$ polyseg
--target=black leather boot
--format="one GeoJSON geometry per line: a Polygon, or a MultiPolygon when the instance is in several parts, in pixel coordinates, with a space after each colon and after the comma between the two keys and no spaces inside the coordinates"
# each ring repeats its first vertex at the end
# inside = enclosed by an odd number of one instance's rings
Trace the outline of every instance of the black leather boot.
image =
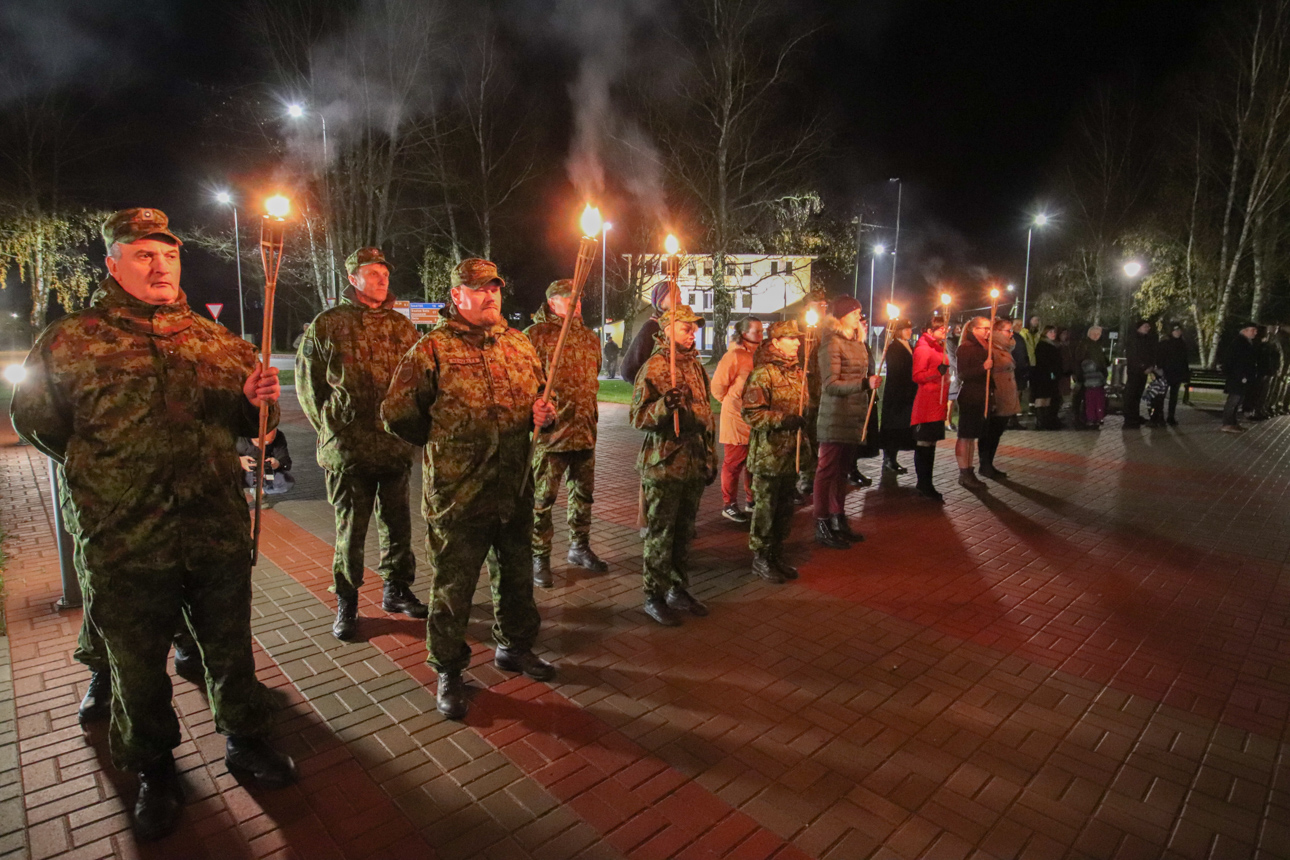
{"type": "Polygon", "coordinates": [[[575,544],[570,546],[567,555],[567,561],[572,564],[594,572],[604,572],[608,571],[608,565],[593,552],[588,544],[575,544]]]}
{"type": "Polygon", "coordinates": [[[466,696],[466,686],[460,672],[441,672],[438,677],[437,692],[437,708],[447,719],[458,720],[463,719],[468,710],[468,702],[466,696]]]}
{"type": "Polygon", "coordinates": [[[794,580],[798,579],[800,574],[797,568],[785,563],[777,550],[769,556],[769,560],[772,567],[777,572],[786,580],[794,580]]]}
{"type": "Polygon", "coordinates": [[[263,787],[271,789],[283,788],[296,782],[298,775],[294,761],[291,757],[274,749],[264,739],[240,735],[228,735],[226,742],[226,766],[231,773],[252,779],[263,787]]]}
{"type": "Polygon", "coordinates": [[[530,650],[517,650],[499,647],[495,651],[495,665],[499,668],[506,671],[521,673],[535,680],[542,681],[552,680],[556,673],[556,667],[552,664],[539,657],[530,650]]]}
{"type": "Polygon", "coordinates": [[[831,526],[829,518],[817,518],[815,541],[825,547],[836,549],[846,549],[851,545],[847,540],[835,534],[831,526]]]}
{"type": "Polygon", "coordinates": [[[89,685],[78,710],[78,720],[81,725],[107,720],[110,716],[112,693],[111,678],[110,673],[107,669],[91,673],[89,685]]]}
{"type": "Polygon", "coordinates": [[[351,641],[356,633],[357,603],[356,597],[338,597],[336,618],[333,627],[333,634],[339,641],[351,641]]]}
{"type": "Polygon", "coordinates": [[[846,514],[834,514],[829,517],[829,524],[835,534],[844,540],[851,543],[864,542],[864,536],[857,532],[852,531],[846,514]]]}
{"type": "Polygon", "coordinates": [[[756,553],[754,557],[751,569],[753,574],[768,582],[775,584],[782,584],[785,580],[784,576],[773,564],[769,555],[762,553],[756,553]]]}
{"type": "Polygon", "coordinates": [[[136,838],[144,842],[158,840],[170,834],[177,826],[183,808],[183,793],[172,755],[168,753],[140,769],[138,773],[139,791],[134,810],[134,826],[136,838]]]}
{"type": "Polygon", "coordinates": [[[382,608],[385,612],[403,614],[415,619],[424,619],[428,617],[428,608],[426,604],[417,599],[408,586],[386,583],[383,592],[382,608]]]}
{"type": "Polygon", "coordinates": [[[935,448],[930,446],[917,446],[914,453],[914,461],[917,480],[916,489],[920,495],[933,501],[943,502],[943,495],[933,487],[932,479],[934,464],[935,448]]]}
{"type": "Polygon", "coordinates": [[[704,603],[696,599],[684,588],[674,586],[666,593],[665,600],[670,608],[678,612],[686,612],[699,617],[703,617],[709,615],[709,609],[704,603]]]}
{"type": "Polygon", "coordinates": [[[543,556],[534,556],[532,564],[533,582],[535,586],[543,588],[553,588],[553,578],[551,570],[549,557],[543,556]]]}
{"type": "Polygon", "coordinates": [[[189,650],[176,647],[173,660],[175,672],[182,678],[194,684],[204,690],[206,685],[205,670],[200,654],[189,650]]]}
{"type": "Polygon", "coordinates": [[[674,627],[681,626],[682,621],[668,605],[664,596],[647,596],[644,607],[646,614],[657,623],[666,627],[674,627]]]}

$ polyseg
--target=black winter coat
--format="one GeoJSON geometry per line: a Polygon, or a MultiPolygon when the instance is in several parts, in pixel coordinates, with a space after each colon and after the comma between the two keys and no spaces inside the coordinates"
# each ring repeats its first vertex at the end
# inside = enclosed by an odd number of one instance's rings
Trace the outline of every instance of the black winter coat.
{"type": "Polygon", "coordinates": [[[628,383],[635,383],[637,374],[653,352],[655,345],[655,336],[661,329],[657,317],[650,317],[641,327],[634,336],[630,344],[622,354],[619,370],[621,378],[628,383]]]}
{"type": "Polygon", "coordinates": [[[1127,369],[1129,373],[1145,374],[1158,364],[1157,355],[1158,342],[1153,332],[1149,330],[1146,334],[1141,334],[1135,329],[1130,333],[1126,346],[1126,353],[1127,369]]]}
{"type": "Polygon", "coordinates": [[[880,433],[880,443],[884,449],[912,449],[914,445],[911,424],[913,404],[919,387],[913,380],[913,362],[912,349],[898,341],[893,341],[887,351],[887,373],[882,395],[880,433]]]}
{"type": "Polygon", "coordinates": [[[979,409],[984,409],[987,373],[984,365],[987,355],[986,349],[974,336],[970,335],[957,349],[957,369],[960,381],[960,391],[958,401],[960,405],[960,412],[972,406],[979,409]]]}
{"type": "Polygon", "coordinates": [[[1034,367],[1031,369],[1030,382],[1032,393],[1035,398],[1054,398],[1059,396],[1058,380],[1062,373],[1063,365],[1061,350],[1056,343],[1043,337],[1036,345],[1035,351],[1036,359],[1034,367]]]}
{"type": "Polygon", "coordinates": [[[1166,381],[1171,385],[1182,385],[1190,380],[1190,368],[1188,357],[1187,344],[1181,337],[1177,338],[1170,336],[1161,340],[1158,345],[1157,360],[1165,375],[1166,381]]]}
{"type": "Polygon", "coordinates": [[[1245,394],[1249,390],[1248,386],[1254,383],[1258,376],[1259,364],[1256,346],[1246,336],[1238,334],[1228,347],[1223,362],[1225,381],[1224,392],[1228,394],[1245,394]]]}

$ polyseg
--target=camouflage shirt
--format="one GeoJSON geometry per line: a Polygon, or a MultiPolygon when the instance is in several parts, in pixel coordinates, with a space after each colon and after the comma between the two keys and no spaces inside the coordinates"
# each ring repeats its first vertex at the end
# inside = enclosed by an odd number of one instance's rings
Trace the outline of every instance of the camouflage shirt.
{"type": "Polygon", "coordinates": [[[397,472],[407,468],[416,449],[383,429],[379,409],[401,357],[417,342],[417,330],[407,318],[392,309],[394,299],[392,293],[378,309],[359,304],[352,287],[347,290],[341,304],[318,315],[310,325],[300,343],[296,360],[297,395],[303,410],[318,434],[317,461],[322,468],[332,471],[353,470],[373,474],[397,472]]]}
{"type": "MultiPolygon", "coordinates": [[[[754,475],[785,476],[797,473],[798,432],[782,427],[784,419],[798,414],[801,397],[803,373],[798,361],[768,348],[757,351],[757,363],[745,384],[742,402],[742,415],[751,428],[747,464],[748,471],[754,475]]],[[[814,462],[815,453],[804,431],[801,446],[801,463],[803,470],[814,462]]]]}
{"type": "MultiPolygon", "coordinates": [[[[599,337],[584,325],[581,317],[573,316],[552,388],[551,398],[557,409],[556,423],[548,430],[539,434],[538,452],[587,450],[595,447],[597,435],[599,382],[598,378],[601,362],[599,337]]],[[[542,364],[544,374],[548,374],[564,320],[544,304],[534,317],[535,323],[523,332],[532,343],[542,364]]]]}
{"type": "Polygon", "coordinates": [[[480,514],[497,514],[507,522],[516,511],[521,481],[529,466],[527,461],[533,410],[544,380],[541,365],[531,343],[517,330],[508,328],[504,322],[492,327],[473,327],[454,314],[423,336],[402,359],[380,409],[385,428],[412,445],[424,446],[423,513],[432,526],[442,526],[480,514]]]}
{"type": "Polygon", "coordinates": [[[637,373],[630,413],[633,426],[647,432],[636,467],[644,481],[710,479],[715,473],[715,437],[708,378],[695,349],[677,348],[677,372],[676,387],[682,391],[681,435],[676,437],[672,413],[664,406],[663,395],[672,388],[668,339],[663,332],[655,335],[656,346],[650,357],[637,373]]]}
{"type": "MultiPolygon", "coordinates": [[[[157,307],[130,296],[110,277],[99,286],[88,309],[69,314],[46,327],[26,359],[27,378],[15,391],[11,408],[14,427],[24,439],[65,466],[68,530],[94,548],[98,561],[149,554],[160,564],[176,565],[250,553],[249,519],[234,440],[258,434],[258,413],[241,390],[256,364],[255,348],[216,323],[192,313],[182,292],[176,302],[157,307]]],[[[269,427],[277,426],[277,404],[269,409],[269,427]]]]}

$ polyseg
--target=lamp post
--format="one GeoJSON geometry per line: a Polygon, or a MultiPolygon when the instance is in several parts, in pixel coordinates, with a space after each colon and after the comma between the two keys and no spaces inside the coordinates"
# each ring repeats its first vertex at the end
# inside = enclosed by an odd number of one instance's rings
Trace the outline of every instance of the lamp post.
{"type": "MultiPolygon", "coordinates": [[[[869,298],[868,313],[872,314],[874,307],[875,269],[876,258],[885,252],[885,247],[881,244],[877,244],[872,247],[871,262],[870,294],[869,298]]],[[[871,325],[868,329],[867,341],[872,341],[873,328],[871,325]]]]}
{"type": "Polygon", "coordinates": [[[237,264],[237,277],[239,301],[239,335],[245,340],[245,321],[240,250],[240,235],[238,221],[238,211],[230,193],[226,191],[217,192],[216,198],[217,202],[231,207],[233,214],[235,245],[235,252],[237,264]]]}
{"type": "Polygon", "coordinates": [[[609,233],[613,226],[612,222],[604,222],[602,226],[601,243],[602,274],[601,325],[601,345],[602,355],[607,338],[606,309],[606,298],[607,290],[606,267],[608,252],[607,240],[609,233]]]}
{"type": "MultiPolygon", "coordinates": [[[[317,114],[321,123],[324,163],[322,172],[323,182],[324,230],[326,240],[328,263],[328,275],[333,298],[338,304],[340,295],[339,280],[335,264],[336,257],[331,226],[331,212],[329,170],[329,155],[325,114],[318,110],[317,114]]],[[[287,108],[287,115],[294,119],[304,118],[306,112],[305,107],[299,103],[290,103],[287,108]]]]}
{"type": "Polygon", "coordinates": [[[1042,228],[1047,225],[1049,218],[1045,213],[1039,213],[1034,217],[1028,230],[1027,247],[1021,321],[1023,327],[1027,322],[1028,292],[1030,262],[1034,227],[1042,228]]]}
{"type": "Polygon", "coordinates": [[[894,290],[896,282],[896,270],[897,262],[896,258],[898,253],[903,188],[903,184],[900,178],[894,177],[889,179],[889,183],[893,182],[897,184],[898,190],[898,203],[896,216],[895,235],[892,253],[893,258],[891,276],[891,285],[889,298],[889,302],[894,302],[894,290]]]}
{"type": "Polygon", "coordinates": [[[1142,275],[1144,267],[1138,260],[1130,260],[1123,263],[1122,270],[1127,279],[1127,288],[1124,292],[1122,302],[1120,344],[1123,354],[1127,354],[1127,346],[1129,335],[1131,296],[1134,281],[1142,275]]]}

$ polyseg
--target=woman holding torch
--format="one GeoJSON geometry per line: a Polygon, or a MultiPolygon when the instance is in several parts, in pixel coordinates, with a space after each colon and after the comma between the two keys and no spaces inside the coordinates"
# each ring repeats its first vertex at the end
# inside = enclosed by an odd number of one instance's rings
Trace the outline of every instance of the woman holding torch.
{"type": "Polygon", "coordinates": [[[918,494],[938,503],[943,500],[942,494],[935,489],[932,482],[936,444],[945,437],[945,421],[948,404],[948,387],[946,383],[949,367],[946,351],[946,340],[949,330],[947,320],[938,314],[930,319],[914,350],[912,360],[912,380],[918,386],[911,413],[912,431],[915,442],[914,461],[918,494]]]}
{"type": "Polygon", "coordinates": [[[989,350],[992,324],[989,317],[974,317],[965,329],[957,353],[957,369],[960,382],[958,439],[954,448],[959,469],[959,485],[972,490],[984,489],[986,485],[976,476],[973,465],[976,442],[985,430],[987,402],[990,382],[988,377],[993,365],[989,350]]]}

